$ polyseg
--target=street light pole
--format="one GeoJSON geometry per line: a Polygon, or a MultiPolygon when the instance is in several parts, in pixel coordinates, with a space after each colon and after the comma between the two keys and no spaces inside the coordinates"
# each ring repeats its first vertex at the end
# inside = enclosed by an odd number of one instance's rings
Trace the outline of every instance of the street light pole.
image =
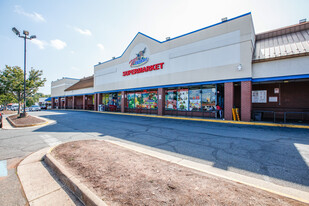
{"type": "Polygon", "coordinates": [[[20,117],[25,117],[26,115],[26,42],[27,38],[29,40],[36,38],[36,37],[37,36],[33,35],[29,37],[28,38],[29,32],[25,30],[23,32],[24,36],[20,35],[20,32],[14,27],[13,26],[12,30],[17,36],[24,39],[24,108],[23,113],[20,114],[20,117]]]}

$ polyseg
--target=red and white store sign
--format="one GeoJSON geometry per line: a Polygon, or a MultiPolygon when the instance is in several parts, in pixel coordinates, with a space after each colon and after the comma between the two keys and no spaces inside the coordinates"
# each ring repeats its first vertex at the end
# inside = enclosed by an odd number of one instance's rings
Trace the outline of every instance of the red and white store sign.
{"type": "Polygon", "coordinates": [[[163,62],[161,63],[155,64],[150,66],[142,67],[135,69],[128,70],[123,72],[123,76],[135,75],[135,74],[147,72],[163,69],[164,62],[163,64],[163,62]]]}

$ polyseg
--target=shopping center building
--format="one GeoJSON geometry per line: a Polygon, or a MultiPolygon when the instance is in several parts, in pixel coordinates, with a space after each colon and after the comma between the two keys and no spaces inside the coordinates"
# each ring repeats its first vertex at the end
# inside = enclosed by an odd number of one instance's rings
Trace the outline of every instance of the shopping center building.
{"type": "Polygon", "coordinates": [[[225,120],[237,119],[237,113],[241,121],[246,121],[266,119],[280,119],[285,121],[290,119],[309,120],[309,23],[305,22],[259,34],[255,34],[251,12],[231,19],[223,19],[219,23],[173,38],[168,38],[164,41],[159,41],[142,33],[137,34],[121,56],[94,66],[94,75],[80,80],[64,78],[51,83],[52,108],[98,110],[128,113],[142,113],[162,115],[190,116],[220,118],[220,112],[225,120]]]}

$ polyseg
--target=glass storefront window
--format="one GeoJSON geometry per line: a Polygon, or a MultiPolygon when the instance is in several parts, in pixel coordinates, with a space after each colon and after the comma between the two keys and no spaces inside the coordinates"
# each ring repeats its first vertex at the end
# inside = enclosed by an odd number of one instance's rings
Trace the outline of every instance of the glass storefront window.
{"type": "Polygon", "coordinates": [[[192,111],[200,111],[201,107],[201,93],[202,93],[201,89],[190,89],[189,92],[189,110],[192,111]]]}
{"type": "Polygon", "coordinates": [[[157,97],[157,91],[149,91],[149,96],[147,101],[148,105],[148,108],[151,109],[157,109],[158,98],[157,97]]]}
{"type": "Polygon", "coordinates": [[[144,109],[150,108],[147,106],[149,106],[148,102],[149,98],[149,93],[146,91],[145,91],[141,93],[143,101],[142,106],[143,110],[144,109]]]}
{"type": "Polygon", "coordinates": [[[203,86],[202,93],[202,109],[207,111],[214,110],[215,110],[216,102],[216,87],[213,85],[208,85],[204,87],[203,86]]]}
{"type": "Polygon", "coordinates": [[[177,90],[175,89],[171,89],[173,90],[167,90],[165,96],[165,109],[170,110],[177,110],[177,90]]]}
{"type": "Polygon", "coordinates": [[[118,105],[117,103],[117,108],[121,108],[121,92],[118,92],[117,99],[118,105]]]}
{"type": "Polygon", "coordinates": [[[179,89],[177,95],[177,109],[183,111],[188,111],[188,102],[189,104],[188,97],[188,89],[179,89]]]}
{"type": "Polygon", "coordinates": [[[141,92],[136,92],[135,95],[135,108],[142,108],[143,103],[142,94],[141,92]]]}
{"type": "Polygon", "coordinates": [[[134,100],[135,93],[129,93],[128,92],[127,97],[128,108],[132,109],[135,108],[135,98],[134,100]]]}

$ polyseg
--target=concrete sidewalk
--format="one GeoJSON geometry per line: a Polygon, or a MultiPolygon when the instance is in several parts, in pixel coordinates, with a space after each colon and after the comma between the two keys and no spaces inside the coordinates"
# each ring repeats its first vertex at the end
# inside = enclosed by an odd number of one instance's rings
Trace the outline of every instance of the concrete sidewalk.
{"type": "MultiPolygon", "coordinates": [[[[88,205],[106,205],[103,201],[98,200],[98,197],[92,193],[79,182],[77,178],[68,173],[64,167],[60,164],[49,154],[49,148],[45,148],[29,156],[21,162],[18,168],[18,174],[24,189],[25,193],[30,205],[83,205],[78,199],[82,199],[86,196],[88,201],[93,202],[98,204],[85,204],[88,205]],[[52,167],[52,172],[41,159],[47,154],[48,165],[52,167]],[[78,198],[71,193],[67,188],[74,192],[78,198]],[[66,184],[66,186],[61,183],[59,179],[66,184]],[[56,177],[53,171],[56,171],[56,177]]],[[[222,178],[227,179],[264,190],[276,194],[294,199],[302,202],[309,203],[309,192],[302,191],[292,188],[277,185],[273,183],[239,174],[229,171],[223,170],[207,165],[184,159],[168,154],[164,154],[147,147],[142,147],[136,144],[133,145],[123,141],[107,140],[103,140],[126,148],[132,150],[183,166],[213,175],[222,178]]]]}
{"type": "Polygon", "coordinates": [[[51,148],[45,148],[38,151],[25,158],[19,165],[17,169],[17,173],[18,175],[28,201],[31,206],[42,205],[46,206],[61,205],[75,205],[82,206],[83,204],[62,184],[54,174],[46,165],[42,160],[42,159],[51,148]]]}

